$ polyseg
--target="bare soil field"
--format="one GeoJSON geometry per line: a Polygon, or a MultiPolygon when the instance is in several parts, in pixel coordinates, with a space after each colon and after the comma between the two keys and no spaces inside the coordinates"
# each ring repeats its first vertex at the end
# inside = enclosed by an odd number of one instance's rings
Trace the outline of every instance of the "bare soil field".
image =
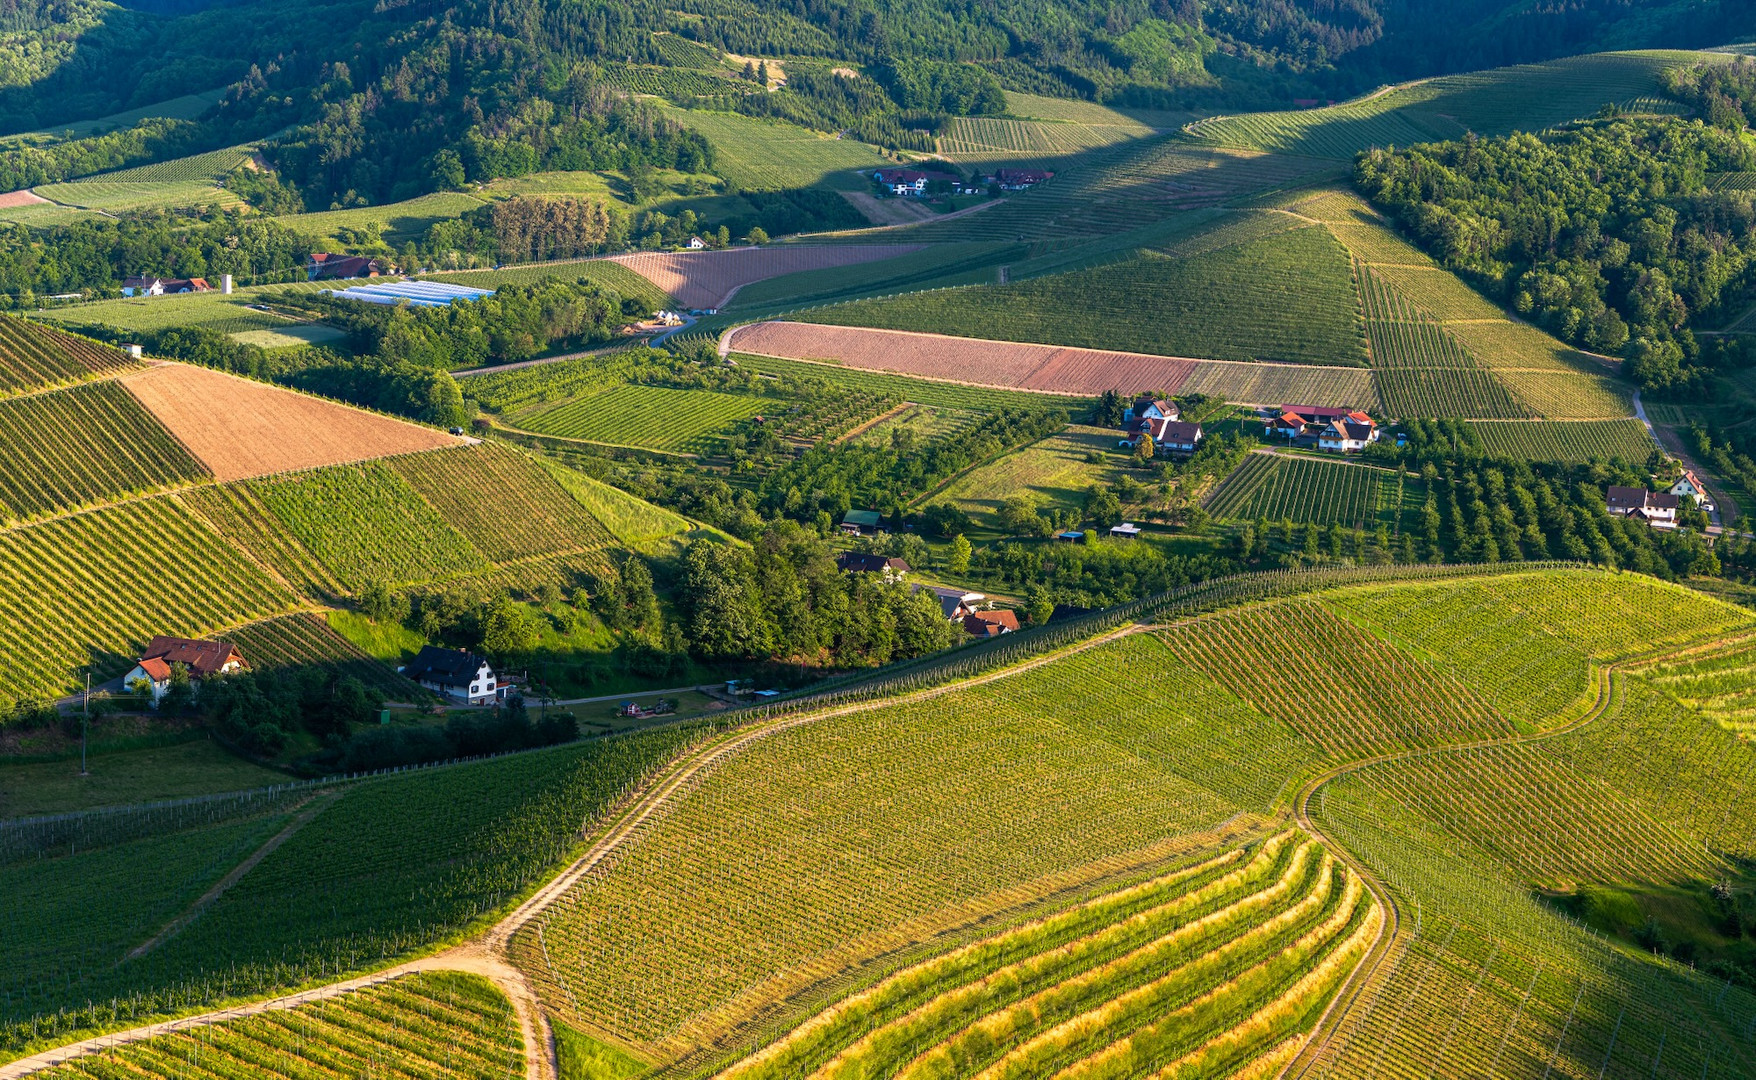
{"type": "Polygon", "coordinates": [[[1367,369],[1214,361],[963,338],[911,332],[775,321],[754,324],[733,331],[729,351],[803,360],[817,360],[932,379],[1065,394],[1094,395],[1113,389],[1124,392],[1207,393],[1245,404],[1297,403],[1376,408],[1379,402],[1367,369]]]}
{"type": "Polygon", "coordinates": [[[668,253],[637,253],[610,258],[645,277],[687,309],[722,308],[743,285],[792,273],[827,269],[891,258],[918,250],[921,245],[789,245],[668,253]]]}
{"type": "Polygon", "coordinates": [[[868,192],[842,191],[840,195],[873,224],[881,226],[908,224],[930,219],[936,216],[933,211],[917,201],[897,198],[880,200],[868,192]]]}
{"type": "Polygon", "coordinates": [[[50,203],[50,200],[37,195],[32,191],[25,189],[0,194],[0,209],[12,208],[50,203]]]}
{"type": "Polygon", "coordinates": [[[438,431],[205,368],[165,362],[122,378],[123,383],[221,482],[456,445],[464,441],[438,431]]]}

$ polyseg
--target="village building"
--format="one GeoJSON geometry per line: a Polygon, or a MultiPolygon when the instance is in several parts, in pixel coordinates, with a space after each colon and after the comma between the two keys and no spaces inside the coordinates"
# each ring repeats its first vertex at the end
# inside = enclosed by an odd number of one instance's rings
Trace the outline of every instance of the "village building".
{"type": "Polygon", "coordinates": [[[1139,429],[1122,443],[1138,450],[1142,438],[1150,440],[1154,455],[1186,456],[1194,453],[1203,436],[1203,430],[1200,424],[1172,419],[1150,418],[1143,421],[1139,429]]]}
{"type": "Polygon", "coordinates": [[[498,679],[487,661],[463,649],[449,649],[425,644],[412,662],[402,669],[402,673],[411,680],[448,698],[470,704],[483,704],[504,699],[509,688],[505,681],[498,679]]]}
{"type": "Polygon", "coordinates": [[[928,590],[937,597],[945,617],[949,622],[961,622],[968,616],[977,612],[976,605],[986,600],[985,594],[961,589],[927,585],[915,585],[914,591],[928,590]]]}
{"type": "Polygon", "coordinates": [[[1015,192],[1027,190],[1052,178],[1054,173],[1042,170],[1018,169],[1003,168],[996,171],[991,179],[1004,191],[1015,192]]]}
{"type": "Polygon", "coordinates": [[[840,528],[843,533],[850,536],[869,535],[883,532],[880,513],[874,510],[851,510],[844,513],[840,528]]]}
{"type": "Polygon", "coordinates": [[[1669,493],[1680,498],[1685,497],[1693,498],[1697,507],[1702,510],[1712,512],[1714,507],[1706,487],[1692,470],[1685,470],[1682,475],[1669,489],[1669,493]]]}
{"type": "Polygon", "coordinates": [[[990,638],[1013,632],[1020,628],[1016,613],[1010,610],[997,609],[991,611],[975,612],[964,617],[963,625],[966,632],[977,638],[990,638]]]}
{"type": "Polygon", "coordinates": [[[1142,531],[1135,523],[1125,522],[1110,528],[1109,535],[1113,538],[1131,540],[1136,539],[1142,531]]]}
{"type": "Polygon", "coordinates": [[[960,178],[949,173],[911,169],[880,169],[873,173],[873,181],[888,189],[894,196],[921,198],[928,194],[928,187],[935,183],[943,183],[953,188],[961,184],[960,178]]]}
{"type": "Polygon", "coordinates": [[[868,553],[844,552],[837,555],[837,566],[842,572],[861,573],[881,573],[887,581],[899,580],[910,572],[911,568],[905,560],[895,557],[889,557],[868,553]]]}
{"type": "Polygon", "coordinates": [[[1375,422],[1365,413],[1356,411],[1327,423],[1318,436],[1319,449],[1332,452],[1351,453],[1363,451],[1367,445],[1379,440],[1381,432],[1375,422]]]}
{"type": "Polygon", "coordinates": [[[1142,395],[1124,410],[1123,421],[1128,424],[1149,419],[1163,419],[1176,420],[1180,419],[1180,408],[1175,402],[1168,399],[1142,395]]]}
{"type": "Polygon", "coordinates": [[[1677,527],[1676,515],[1680,502],[1679,496],[1666,492],[1651,492],[1642,487],[1631,487],[1611,485],[1607,488],[1606,507],[1608,513],[1645,521],[1656,529],[1673,529],[1677,527]]]}
{"type": "Polygon", "coordinates": [[[156,705],[171,685],[174,667],[182,664],[193,682],[214,675],[238,672],[246,667],[245,659],[234,645],[224,641],[180,638],[157,634],[147,645],[136,664],[123,678],[122,685],[131,689],[143,681],[151,685],[152,699],[156,705]]]}
{"type": "Polygon", "coordinates": [[[121,292],[126,297],[144,297],[213,291],[213,286],[204,278],[169,278],[153,276],[133,276],[124,279],[121,292]]]}
{"type": "Polygon", "coordinates": [[[313,253],[308,256],[306,269],[309,280],[327,280],[377,277],[394,272],[395,268],[385,261],[378,258],[329,253],[313,253]]]}

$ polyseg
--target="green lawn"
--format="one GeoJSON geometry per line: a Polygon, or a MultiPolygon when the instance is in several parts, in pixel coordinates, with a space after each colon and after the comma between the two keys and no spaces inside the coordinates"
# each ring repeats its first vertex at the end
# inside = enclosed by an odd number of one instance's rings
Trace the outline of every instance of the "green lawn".
{"type": "Polygon", "coordinates": [[[1106,463],[1089,463],[1086,459],[1089,454],[1104,454],[1116,447],[1119,435],[1112,429],[1074,425],[1062,432],[961,474],[946,487],[924,498],[927,503],[951,502],[970,515],[983,529],[999,532],[997,513],[1006,499],[1022,495],[1039,496],[1045,509],[1078,509],[1090,484],[1112,485],[1119,470],[1106,463]]]}
{"type": "Polygon", "coordinates": [[[79,758],[44,763],[0,765],[0,817],[12,818],[267,786],[287,781],[286,775],[246,762],[204,738],[167,747],[122,751],[90,757],[89,776],[81,777],[79,758]]]}
{"type": "Polygon", "coordinates": [[[838,139],[783,122],[751,118],[736,114],[680,109],[660,104],[662,111],[672,119],[707,138],[716,152],[716,169],[740,187],[752,190],[770,190],[813,186],[825,182],[834,173],[881,166],[886,160],[870,145],[850,139],[838,139]]]}

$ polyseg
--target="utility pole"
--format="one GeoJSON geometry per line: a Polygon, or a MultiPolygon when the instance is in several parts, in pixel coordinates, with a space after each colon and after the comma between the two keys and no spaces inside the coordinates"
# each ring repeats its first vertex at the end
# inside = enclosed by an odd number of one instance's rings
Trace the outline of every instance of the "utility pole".
{"type": "Polygon", "coordinates": [[[89,722],[90,672],[89,669],[86,676],[84,693],[82,697],[81,766],[81,777],[89,776],[87,764],[87,741],[89,722]]]}

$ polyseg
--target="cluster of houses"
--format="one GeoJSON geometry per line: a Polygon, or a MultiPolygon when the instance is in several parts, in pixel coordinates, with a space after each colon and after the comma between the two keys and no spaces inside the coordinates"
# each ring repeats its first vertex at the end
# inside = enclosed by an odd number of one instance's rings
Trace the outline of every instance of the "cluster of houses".
{"type": "Polygon", "coordinates": [[[1354,409],[1300,405],[1283,405],[1264,413],[1265,437],[1283,440],[1295,445],[1314,446],[1319,450],[1341,453],[1357,453],[1380,439],[1381,431],[1377,423],[1365,412],[1354,409]]]}
{"type": "MultiPolygon", "coordinates": [[[[144,297],[207,292],[215,291],[215,286],[203,277],[183,278],[174,278],[146,275],[138,275],[125,278],[121,290],[124,297],[144,297]]],[[[230,296],[233,292],[233,278],[231,274],[223,274],[217,291],[230,296]]]]}
{"type": "MultiPolygon", "coordinates": [[[[949,587],[917,584],[912,587],[914,592],[928,591],[935,596],[947,621],[962,626],[966,633],[978,638],[991,638],[1018,630],[1019,624],[1015,611],[982,606],[987,599],[983,593],[949,587]]],[[[908,563],[900,558],[855,552],[843,552],[837,558],[838,568],[845,572],[881,574],[886,582],[902,581],[911,570],[908,563]]]]}
{"type": "Polygon", "coordinates": [[[1651,491],[1643,487],[1609,486],[1606,493],[1606,509],[1608,513],[1643,521],[1655,529],[1672,530],[1678,527],[1678,514],[1684,498],[1693,499],[1697,508],[1711,513],[1714,509],[1709,493],[1693,471],[1686,470],[1666,491],[1651,491]]]}
{"type": "MultiPolygon", "coordinates": [[[[305,269],[309,280],[336,280],[378,277],[397,273],[397,267],[382,258],[329,253],[313,253],[308,256],[305,269]]],[[[150,297],[218,291],[227,296],[234,292],[233,274],[221,274],[217,286],[204,277],[177,278],[154,275],[134,275],[124,279],[121,289],[123,297],[150,297]]]]}
{"type": "Polygon", "coordinates": [[[1006,192],[1025,191],[1051,179],[1054,174],[1045,170],[1003,168],[971,180],[945,171],[897,167],[877,169],[872,175],[873,181],[897,197],[925,198],[934,185],[943,184],[950,193],[964,195],[981,194],[993,185],[1006,192]]]}

